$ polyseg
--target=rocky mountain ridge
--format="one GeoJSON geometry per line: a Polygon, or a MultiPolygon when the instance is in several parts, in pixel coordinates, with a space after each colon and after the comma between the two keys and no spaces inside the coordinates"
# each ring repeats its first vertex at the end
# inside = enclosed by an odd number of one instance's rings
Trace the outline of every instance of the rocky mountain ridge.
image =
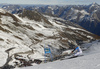
{"type": "Polygon", "coordinates": [[[0,9],[0,50],[1,48],[0,54],[3,56],[0,56],[0,59],[2,59],[0,63],[0,68],[2,65],[4,69],[7,65],[15,66],[13,67],[17,66],[19,67],[25,65],[30,65],[30,63],[32,63],[27,61],[33,60],[32,61],[35,59],[44,60],[44,47],[47,47],[49,44],[52,51],[53,57],[55,57],[57,55],[62,54],[63,50],[63,48],[66,49],[73,48],[73,46],[78,45],[81,43],[88,42],[92,41],[90,40],[95,40],[99,38],[100,38],[100,37],[93,34],[87,31],[78,25],[71,23],[73,22],[67,21],[65,20],[60,18],[54,17],[49,16],[41,14],[36,11],[32,11],[24,10],[23,13],[17,14],[12,14],[3,9],[0,9]],[[27,62],[28,64],[24,64],[27,62]],[[30,14],[25,14],[28,13],[30,14]]]}
{"type": "Polygon", "coordinates": [[[100,29],[99,27],[100,25],[100,12],[99,14],[100,10],[100,5],[96,3],[93,3],[89,5],[73,5],[59,6],[56,5],[52,6],[49,5],[40,7],[31,7],[33,6],[29,7],[27,7],[24,9],[31,10],[36,10],[41,13],[53,16],[56,16],[62,18],[66,20],[69,20],[70,21],[78,24],[87,30],[97,35],[100,35],[100,31],[97,29],[100,29]]]}
{"type": "Polygon", "coordinates": [[[22,5],[14,5],[6,4],[0,6],[5,9],[11,13],[15,14],[16,13],[18,14],[23,12],[24,9],[30,10],[33,11],[31,10],[35,11],[34,10],[39,12],[40,13],[48,15],[53,16],[59,17],[72,22],[78,24],[87,30],[95,34],[100,36],[100,30],[99,32],[100,26],[99,28],[100,24],[100,5],[96,3],[93,3],[89,5],[67,5],[63,6],[55,5],[29,5],[29,6],[27,5],[23,7],[22,5]]]}

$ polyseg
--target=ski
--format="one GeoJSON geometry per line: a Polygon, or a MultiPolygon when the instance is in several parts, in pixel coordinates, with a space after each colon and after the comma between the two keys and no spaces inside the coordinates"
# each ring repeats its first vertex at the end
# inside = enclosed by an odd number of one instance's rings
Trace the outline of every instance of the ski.
{"type": "Polygon", "coordinates": [[[81,55],[79,56],[73,56],[60,59],[61,60],[71,59],[83,56],[85,55],[81,55]]]}

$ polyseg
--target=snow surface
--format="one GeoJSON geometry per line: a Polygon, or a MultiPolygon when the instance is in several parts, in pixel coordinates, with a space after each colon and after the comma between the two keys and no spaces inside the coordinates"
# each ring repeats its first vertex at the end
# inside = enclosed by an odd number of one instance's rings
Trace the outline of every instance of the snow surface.
{"type": "MultiPolygon", "coordinates": [[[[8,30],[13,33],[7,33],[1,30],[0,31],[0,37],[2,40],[0,42],[0,49],[3,49],[1,50],[0,51],[0,55],[3,55],[1,56],[0,57],[0,61],[1,59],[0,66],[0,67],[4,65],[6,63],[8,56],[7,52],[4,52],[7,50],[11,48],[15,48],[9,51],[9,55],[13,57],[11,58],[14,59],[10,62],[9,63],[10,65],[14,65],[13,61],[14,62],[16,61],[12,55],[16,53],[21,54],[19,55],[23,55],[23,57],[21,57],[27,59],[27,55],[30,53],[29,57],[34,60],[34,58],[37,59],[42,59],[40,60],[44,59],[44,48],[40,46],[42,45],[45,46],[43,45],[47,46],[48,44],[52,44],[50,45],[57,43],[55,44],[60,45],[57,40],[50,39],[46,39],[43,37],[39,37],[34,34],[38,34],[38,33],[42,34],[46,37],[47,36],[52,36],[56,35],[56,37],[58,33],[55,28],[54,30],[52,27],[52,29],[44,27],[44,22],[37,22],[33,20],[29,20],[29,19],[25,17],[26,18],[22,18],[17,15],[13,15],[17,18],[18,18],[19,22],[17,22],[21,25],[25,25],[30,26],[34,29],[34,31],[29,29],[17,26],[18,27],[14,26],[14,24],[13,23],[17,21],[13,21],[15,20],[10,16],[1,15],[1,23],[4,25],[8,25],[6,26],[1,26],[3,29],[8,30]],[[34,47],[31,46],[29,49],[28,45],[29,47],[32,43],[30,39],[32,37],[37,38],[37,36],[39,40],[44,40],[39,43],[37,44],[34,44],[34,47]],[[33,49],[35,52],[36,53],[31,53],[31,48],[33,48],[33,49]],[[21,38],[22,40],[19,39],[14,36],[17,36],[21,38]],[[25,33],[22,33],[22,31],[25,31],[25,33]],[[10,36],[10,40],[9,38],[10,36]],[[8,26],[10,27],[7,27],[8,26]]],[[[61,28],[62,27],[59,27],[63,25],[58,25],[54,22],[51,19],[51,21],[53,25],[54,23],[55,27],[61,28]]],[[[64,25],[63,27],[65,27],[64,25]]]]}
{"type": "MultiPolygon", "coordinates": [[[[88,33],[91,33],[83,29],[77,28],[70,26],[67,27],[75,30],[76,28],[76,30],[80,30],[84,31],[88,33]]],[[[89,36],[88,35],[88,37],[89,37],[89,36]]]]}
{"type": "Polygon", "coordinates": [[[0,55],[3,55],[1,56],[0,57],[0,66],[4,65],[6,61],[7,57],[7,55],[9,54],[5,53],[5,48],[0,48],[0,55]]]}
{"type": "Polygon", "coordinates": [[[79,13],[83,14],[80,16],[79,22],[80,21],[86,16],[84,15],[89,15],[89,13],[87,11],[83,10],[79,10],[72,8],[71,7],[71,11],[69,16],[71,16],[70,20],[72,20],[77,19],[78,13],[79,13]]]}
{"type": "Polygon", "coordinates": [[[17,68],[15,69],[100,69],[100,42],[96,41],[94,41],[94,42],[86,44],[83,45],[85,46],[88,47],[86,46],[91,47],[84,52],[84,56],[79,57],[71,59],[68,59],[60,61],[60,60],[52,62],[42,64],[29,67],[17,68]]]}
{"type": "Polygon", "coordinates": [[[4,9],[0,8],[0,12],[5,14],[6,12],[4,9]]]}
{"type": "MultiPolygon", "coordinates": [[[[1,25],[2,23],[1,27],[5,30],[8,30],[9,32],[10,33],[5,32],[2,30],[0,30],[0,39],[1,37],[0,44],[0,49],[3,49],[1,50],[0,51],[0,55],[3,55],[1,56],[0,57],[0,61],[1,59],[0,66],[2,66],[6,63],[8,56],[7,52],[5,51],[12,48],[15,48],[9,51],[9,56],[13,56],[12,57],[13,60],[9,62],[9,65],[13,65],[14,67],[14,62],[18,60],[15,60],[13,55],[17,53],[18,54],[24,57],[21,57],[27,59],[27,55],[32,59],[36,58],[38,59],[42,58],[43,60],[44,56],[44,48],[41,46],[47,46],[49,44],[53,46],[54,48],[59,49],[59,46],[62,46],[60,42],[59,43],[60,38],[54,39],[49,39],[45,37],[47,37],[58,36],[59,38],[59,29],[62,33],[64,30],[62,29],[67,28],[75,30],[80,30],[84,31],[84,30],[70,26],[67,26],[67,27],[63,24],[58,21],[56,23],[54,19],[57,19],[63,21],[65,20],[59,18],[53,17],[47,16],[49,17],[47,17],[49,21],[53,27],[52,28],[46,27],[45,28],[45,23],[43,22],[37,22],[33,20],[29,20],[27,17],[23,18],[19,17],[18,15],[14,15],[17,19],[18,17],[19,22],[17,23],[21,26],[16,26],[13,24],[17,21],[13,21],[15,20],[10,16],[1,15],[1,25]],[[34,42],[36,44],[33,44],[30,38],[35,38],[33,39],[38,38],[40,41],[40,43],[35,42],[35,39],[34,42]],[[28,29],[30,28],[24,27],[25,26],[31,27],[35,30],[28,29]],[[37,36],[37,34],[42,34],[43,36],[41,37],[37,36]],[[33,54],[32,52],[32,48],[35,52],[33,54]]],[[[72,42],[75,44],[73,41],[67,38],[62,37],[63,40],[67,40],[71,43],[72,42]]],[[[70,34],[74,34],[75,33],[69,32],[70,34]]],[[[59,53],[57,52],[52,52],[55,53],[59,53]]],[[[56,64],[54,61],[54,65],[56,64]]],[[[40,66],[43,65],[42,63],[40,66]]],[[[49,63],[46,64],[49,65],[49,63]]],[[[90,38],[89,35],[88,37],[90,38]]],[[[59,61],[58,62],[59,64],[59,61]]]]}

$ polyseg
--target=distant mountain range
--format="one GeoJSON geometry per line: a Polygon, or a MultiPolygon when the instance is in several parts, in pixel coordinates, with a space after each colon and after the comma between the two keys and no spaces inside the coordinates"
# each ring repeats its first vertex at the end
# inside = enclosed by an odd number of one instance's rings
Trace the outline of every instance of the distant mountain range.
{"type": "Polygon", "coordinates": [[[69,20],[70,21],[78,24],[87,30],[95,34],[100,36],[100,30],[99,32],[100,26],[100,5],[97,4],[97,3],[93,3],[89,5],[73,5],[59,6],[55,5],[57,6],[49,6],[49,5],[41,7],[26,7],[27,10],[36,10],[41,13],[49,15],[56,16],[62,18],[66,20],[69,20]]]}
{"type": "Polygon", "coordinates": [[[16,13],[20,13],[24,10],[22,9],[33,10],[38,11],[40,13],[48,15],[53,16],[59,17],[72,22],[78,24],[87,30],[95,34],[100,36],[100,29],[99,31],[100,27],[100,5],[96,3],[93,3],[89,5],[68,5],[64,6],[50,5],[8,5],[10,4],[6,5],[2,5],[1,7],[14,14],[16,13]]]}

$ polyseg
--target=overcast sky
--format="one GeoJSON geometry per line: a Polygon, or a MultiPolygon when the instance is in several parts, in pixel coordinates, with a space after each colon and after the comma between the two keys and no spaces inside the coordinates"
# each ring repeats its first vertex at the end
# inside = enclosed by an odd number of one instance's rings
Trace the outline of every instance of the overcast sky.
{"type": "Polygon", "coordinates": [[[79,5],[84,4],[90,4],[94,2],[98,3],[99,4],[100,4],[100,0],[0,0],[0,3],[15,4],[43,4],[50,5],[51,4],[56,5],[63,4],[61,5],[74,4],[81,4],[79,5]]]}

